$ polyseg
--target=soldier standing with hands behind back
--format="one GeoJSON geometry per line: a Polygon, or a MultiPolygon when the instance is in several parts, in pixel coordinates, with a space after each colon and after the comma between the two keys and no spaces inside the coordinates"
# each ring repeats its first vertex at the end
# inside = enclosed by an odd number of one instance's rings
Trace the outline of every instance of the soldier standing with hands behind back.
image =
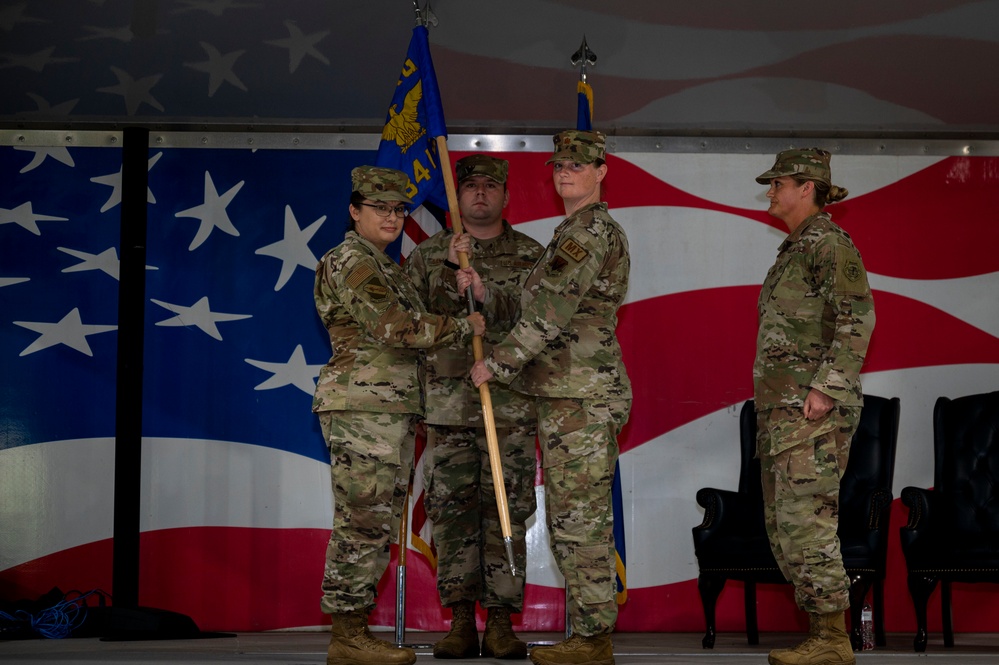
{"type": "MultiPolygon", "coordinates": [[[[483,657],[522,659],[527,655],[526,644],[514,635],[510,615],[523,611],[524,577],[510,575],[499,521],[479,394],[467,377],[474,359],[470,344],[455,344],[426,352],[424,385],[428,446],[424,454],[425,506],[433,525],[433,535],[438,554],[437,585],[442,605],[452,610],[451,632],[433,646],[435,658],[468,658],[480,655],[475,613],[476,600],[488,611],[481,650],[483,657]]],[[[501,216],[510,196],[507,187],[508,161],[476,153],[456,162],[458,204],[473,267],[492,282],[518,290],[543,249],[539,243],[512,228],[501,216]]],[[[535,510],[534,483],[536,463],[534,399],[498,386],[490,392],[509,506],[513,546],[519,571],[526,570],[526,521],[535,510]]],[[[424,241],[408,257],[404,268],[432,312],[456,316],[468,310],[466,298],[456,287],[457,252],[451,247],[455,234],[449,228],[424,241]]],[[[492,326],[483,339],[485,352],[505,333],[492,326]]]]}
{"type": "Polygon", "coordinates": [[[759,326],[754,374],[754,398],[757,414],[758,452],[761,462],[765,521],[771,547],[783,575],[794,584],[796,604],[810,616],[809,638],[794,648],[772,650],[769,655],[770,665],[851,665],[855,663],[843,613],[849,606],[849,580],[844,567],[837,534],[840,480],[847,465],[852,437],[858,426],[864,398],[859,377],[875,322],[874,305],[864,264],[849,235],[834,223],[823,207],[847,197],[847,190],[831,184],[830,153],[816,148],[780,152],[773,167],[755,179],[768,187],[769,213],[784,222],[789,231],[764,282],[758,301],[759,326]]]}

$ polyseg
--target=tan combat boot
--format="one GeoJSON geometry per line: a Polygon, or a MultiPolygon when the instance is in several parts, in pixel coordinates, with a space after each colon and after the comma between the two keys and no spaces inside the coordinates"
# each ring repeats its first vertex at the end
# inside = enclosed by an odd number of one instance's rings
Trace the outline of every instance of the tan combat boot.
{"type": "Polygon", "coordinates": [[[389,643],[375,638],[368,629],[367,614],[364,610],[356,610],[352,612],[332,615],[331,637],[327,657],[327,665],[413,665],[416,661],[416,656],[413,650],[406,648],[401,648],[389,643]]]}
{"type": "Polygon", "coordinates": [[[530,658],[534,665],[614,665],[613,650],[611,639],[608,633],[586,637],[574,633],[570,638],[552,646],[536,647],[530,652],[530,658]]]}
{"type": "Polygon", "coordinates": [[[770,665],[855,665],[856,661],[845,625],[845,616],[843,612],[827,614],[810,614],[810,636],[803,642],[792,649],[780,649],[771,651],[768,658],[770,665]]]}
{"type": "Polygon", "coordinates": [[[481,653],[483,657],[492,657],[500,659],[524,659],[527,655],[527,647],[526,643],[518,639],[513,630],[512,623],[510,617],[511,607],[493,607],[488,609],[488,612],[482,644],[482,649],[481,653]]]}
{"type": "Polygon", "coordinates": [[[449,606],[453,614],[450,632],[433,646],[433,657],[441,659],[457,659],[474,658],[479,656],[479,644],[475,618],[475,601],[460,601],[449,606]]]}

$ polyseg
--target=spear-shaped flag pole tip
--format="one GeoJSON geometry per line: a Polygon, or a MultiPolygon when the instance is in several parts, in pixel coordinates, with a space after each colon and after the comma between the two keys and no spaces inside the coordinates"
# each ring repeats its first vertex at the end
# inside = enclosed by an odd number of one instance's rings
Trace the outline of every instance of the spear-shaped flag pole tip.
{"type": "Polygon", "coordinates": [[[413,0],[414,11],[416,16],[416,25],[426,27],[431,26],[436,27],[438,24],[438,20],[432,9],[428,0],[424,8],[420,8],[418,0],[413,0]]]}
{"type": "Polygon", "coordinates": [[[587,66],[595,66],[597,59],[596,54],[589,48],[584,34],[579,48],[571,57],[570,61],[573,66],[580,68],[580,80],[586,82],[587,75],[586,70],[587,66]]]}

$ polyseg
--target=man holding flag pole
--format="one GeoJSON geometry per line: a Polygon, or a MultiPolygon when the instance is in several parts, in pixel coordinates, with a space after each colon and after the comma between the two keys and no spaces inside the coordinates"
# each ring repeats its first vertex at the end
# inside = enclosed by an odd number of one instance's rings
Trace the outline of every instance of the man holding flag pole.
{"type": "MultiPolygon", "coordinates": [[[[481,656],[505,659],[524,659],[528,646],[514,635],[510,614],[523,612],[524,576],[511,576],[506,568],[484,430],[481,405],[467,375],[473,359],[466,345],[453,345],[427,352],[423,378],[428,442],[424,457],[425,510],[433,522],[433,533],[438,555],[437,587],[442,605],[453,611],[450,632],[432,648],[435,658],[467,658],[481,654],[474,610],[477,602],[487,611],[481,656]]],[[[542,245],[514,229],[502,216],[510,195],[506,185],[509,162],[486,154],[473,154],[460,159],[456,165],[459,207],[467,235],[471,235],[475,270],[494,282],[516,289],[541,254],[542,245]]],[[[526,565],[526,522],[535,509],[536,437],[534,399],[511,391],[495,387],[492,396],[508,494],[515,555],[520,569],[526,565]]],[[[408,257],[404,268],[433,313],[457,315],[467,307],[464,295],[456,289],[454,272],[459,260],[450,247],[459,236],[448,228],[420,244],[408,257]]],[[[502,337],[503,329],[490,328],[485,335],[487,346],[502,337]]]]}
{"type": "MultiPolygon", "coordinates": [[[[418,243],[441,230],[444,206],[450,211],[452,225],[456,234],[462,232],[461,219],[446,143],[447,133],[439,90],[430,54],[427,25],[437,23],[429,8],[421,9],[417,0],[413,1],[417,21],[398,83],[389,108],[376,160],[378,166],[398,169],[409,176],[411,185],[407,193],[412,202],[413,212],[405,223],[402,256],[406,257],[418,243]]],[[[510,575],[517,576],[518,571],[514,554],[513,536],[489,386],[480,386],[479,393],[499,522],[510,575]]],[[[476,360],[483,357],[482,336],[473,337],[473,355],[476,360]]],[[[468,255],[463,252],[458,255],[460,267],[468,267],[468,255]]],[[[468,308],[470,316],[474,311],[474,304],[469,296],[468,308]]],[[[399,542],[402,549],[408,545],[404,542],[399,542]]]]}

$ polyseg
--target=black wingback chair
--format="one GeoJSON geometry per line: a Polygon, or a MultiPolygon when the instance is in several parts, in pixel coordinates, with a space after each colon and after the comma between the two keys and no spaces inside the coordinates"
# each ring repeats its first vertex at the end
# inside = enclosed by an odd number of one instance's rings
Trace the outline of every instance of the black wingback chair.
{"type": "MultiPolygon", "coordinates": [[[[744,402],[740,416],[741,464],[738,491],[703,488],[697,492],[696,500],[705,510],[703,522],[692,530],[699,571],[698,584],[706,621],[706,632],[702,640],[703,648],[713,648],[715,640],[715,612],[717,600],[728,579],[744,582],[747,639],[752,646],[759,643],[756,604],[756,583],[786,583],[773,555],[765,532],[760,459],[756,459],[756,417],[753,400],[744,402]]],[[[861,614],[866,595],[873,586],[875,640],[878,646],[885,646],[883,588],[886,569],[889,521],[900,406],[899,399],[865,395],[860,424],[853,438],[848,466],[841,481],[839,535],[845,567],[851,580],[851,642],[856,650],[862,645],[861,614]]]]}
{"type": "Polygon", "coordinates": [[[951,582],[999,582],[999,391],[950,399],[942,396],[936,401],[933,416],[934,446],[934,484],[931,490],[907,486],[902,492],[902,501],[909,509],[908,524],[900,529],[901,546],[908,570],[907,579],[917,618],[917,632],[913,645],[917,652],[925,651],[927,643],[927,606],[930,595],[939,581],[941,585],[942,622],[945,647],[952,647],[954,643],[951,609],[951,582]]]}

